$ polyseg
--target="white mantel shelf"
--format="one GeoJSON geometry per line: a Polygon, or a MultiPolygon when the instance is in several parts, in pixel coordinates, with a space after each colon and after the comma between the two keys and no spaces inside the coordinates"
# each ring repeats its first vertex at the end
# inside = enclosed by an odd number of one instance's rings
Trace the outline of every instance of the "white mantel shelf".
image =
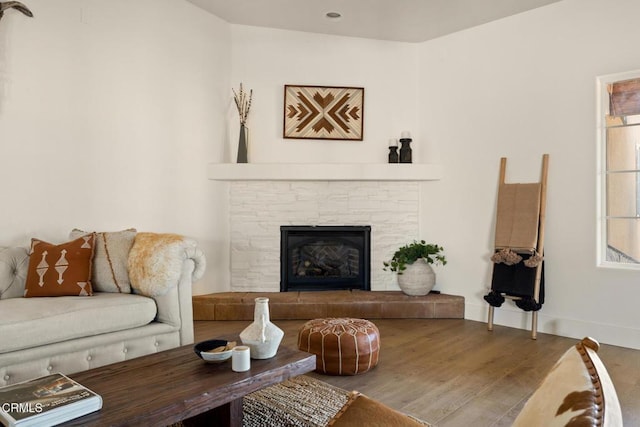
{"type": "Polygon", "coordinates": [[[209,180],[228,181],[263,181],[267,180],[280,181],[429,181],[442,179],[442,166],[435,164],[395,164],[339,163],[318,164],[284,163],[248,163],[244,164],[226,163],[215,163],[208,166],[208,176],[209,180]]]}

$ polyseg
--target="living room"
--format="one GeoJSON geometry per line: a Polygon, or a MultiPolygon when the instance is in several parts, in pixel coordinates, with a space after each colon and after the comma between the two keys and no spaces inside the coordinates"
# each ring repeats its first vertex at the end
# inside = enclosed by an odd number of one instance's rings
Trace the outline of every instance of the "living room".
{"type": "MultiPolygon", "coordinates": [[[[229,183],[208,179],[209,164],[233,162],[238,123],[231,90],[241,82],[255,92],[250,117],[250,163],[386,163],[387,141],[407,130],[412,133],[414,162],[441,165],[441,179],[419,183],[417,235],[407,235],[405,240],[424,239],[444,246],[449,264],[437,268],[437,291],[465,297],[465,319],[485,323],[488,307],[482,298],[489,287],[499,159],[509,158],[508,181],[538,181],[542,153],[550,153],[546,246],[547,299],[539,316],[539,332],[578,339],[590,335],[607,344],[640,350],[640,334],[636,320],[639,271],[597,267],[597,180],[596,77],[640,68],[640,61],[621,41],[637,39],[640,33],[634,18],[640,11],[640,4],[631,0],[565,0],[424,42],[397,42],[317,34],[232,24],[183,0],[71,1],[29,0],[34,19],[6,14],[0,23],[0,175],[5,183],[1,244],[27,246],[32,237],[61,243],[72,228],[174,232],[195,238],[207,256],[207,272],[194,286],[194,295],[232,291],[230,250],[229,183]],[[364,140],[359,142],[288,140],[282,139],[282,94],[285,83],[365,87],[364,140]]],[[[530,316],[510,304],[496,311],[496,324],[528,330],[530,316]]],[[[387,290],[397,289],[392,274],[382,272],[382,265],[371,265],[387,290]]]]}
{"type": "MultiPolygon", "coordinates": [[[[1,172],[6,183],[3,245],[27,245],[31,236],[60,242],[73,227],[112,230],[134,227],[143,230],[179,232],[197,239],[207,255],[208,271],[193,289],[196,295],[230,290],[227,183],[207,179],[207,164],[229,162],[238,120],[230,90],[241,82],[255,91],[250,121],[252,162],[386,162],[387,141],[406,129],[413,133],[414,162],[441,164],[443,179],[421,184],[419,229],[417,236],[406,236],[407,241],[422,238],[443,245],[450,263],[437,271],[437,290],[466,297],[465,318],[486,321],[487,304],[481,299],[490,284],[492,236],[500,156],[509,158],[509,181],[538,181],[541,153],[550,153],[546,248],[547,300],[540,314],[540,331],[577,338],[592,334],[605,343],[640,349],[635,313],[638,271],[604,269],[596,267],[596,177],[595,78],[600,75],[640,68],[631,55],[610,40],[630,38],[638,31],[630,18],[608,19],[611,10],[634,11],[635,2],[564,1],[423,43],[401,43],[301,33],[229,24],[187,2],[87,2],[33,1],[36,19],[4,19],[0,27],[1,57],[0,139],[3,149],[1,172]],[[282,140],[282,86],[289,83],[365,86],[366,90],[365,139],[361,142],[282,140]]],[[[497,311],[496,323],[526,329],[530,318],[517,307],[497,311]]]]}

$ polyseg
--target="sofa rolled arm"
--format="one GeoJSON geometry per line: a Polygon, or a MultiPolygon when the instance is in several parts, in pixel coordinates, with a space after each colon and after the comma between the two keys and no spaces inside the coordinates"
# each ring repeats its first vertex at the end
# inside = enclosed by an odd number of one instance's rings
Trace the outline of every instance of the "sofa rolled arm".
{"type": "Polygon", "coordinates": [[[170,289],[177,286],[180,281],[183,268],[186,260],[192,260],[194,267],[191,276],[191,282],[195,281],[202,277],[206,268],[206,260],[203,252],[198,248],[195,240],[176,234],[165,234],[145,232],[139,232],[136,236],[128,258],[129,277],[133,291],[143,295],[154,297],[165,295],[170,289]]]}
{"type": "Polygon", "coordinates": [[[195,246],[192,246],[185,248],[185,259],[189,259],[193,260],[195,266],[192,274],[191,281],[194,282],[198,280],[203,276],[206,269],[206,259],[203,251],[199,247],[195,246]]]}

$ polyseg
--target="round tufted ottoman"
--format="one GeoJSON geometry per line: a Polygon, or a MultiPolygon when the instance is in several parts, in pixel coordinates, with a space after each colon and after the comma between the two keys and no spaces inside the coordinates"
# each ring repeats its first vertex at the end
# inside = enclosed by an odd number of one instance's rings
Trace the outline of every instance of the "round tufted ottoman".
{"type": "Polygon", "coordinates": [[[316,371],[322,373],[333,375],[354,375],[366,372],[377,365],[379,356],[380,340],[378,328],[369,320],[350,318],[326,318],[311,320],[305,323],[298,333],[298,349],[316,354],[316,371]]]}

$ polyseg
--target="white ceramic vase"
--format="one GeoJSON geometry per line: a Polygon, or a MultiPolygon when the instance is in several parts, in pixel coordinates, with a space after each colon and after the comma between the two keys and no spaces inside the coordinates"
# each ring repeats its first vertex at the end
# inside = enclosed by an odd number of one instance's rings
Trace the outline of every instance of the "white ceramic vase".
{"type": "Polygon", "coordinates": [[[268,301],[270,300],[265,297],[259,297],[255,299],[254,318],[254,322],[246,328],[240,334],[240,338],[243,344],[250,348],[250,357],[253,359],[267,359],[275,356],[277,350],[284,335],[284,332],[270,321],[268,301]]]}
{"type": "Polygon", "coordinates": [[[405,269],[402,273],[397,275],[397,279],[399,287],[405,294],[413,296],[420,296],[427,295],[433,288],[435,284],[435,273],[429,263],[424,258],[419,258],[412,264],[407,264],[405,269]]]}

